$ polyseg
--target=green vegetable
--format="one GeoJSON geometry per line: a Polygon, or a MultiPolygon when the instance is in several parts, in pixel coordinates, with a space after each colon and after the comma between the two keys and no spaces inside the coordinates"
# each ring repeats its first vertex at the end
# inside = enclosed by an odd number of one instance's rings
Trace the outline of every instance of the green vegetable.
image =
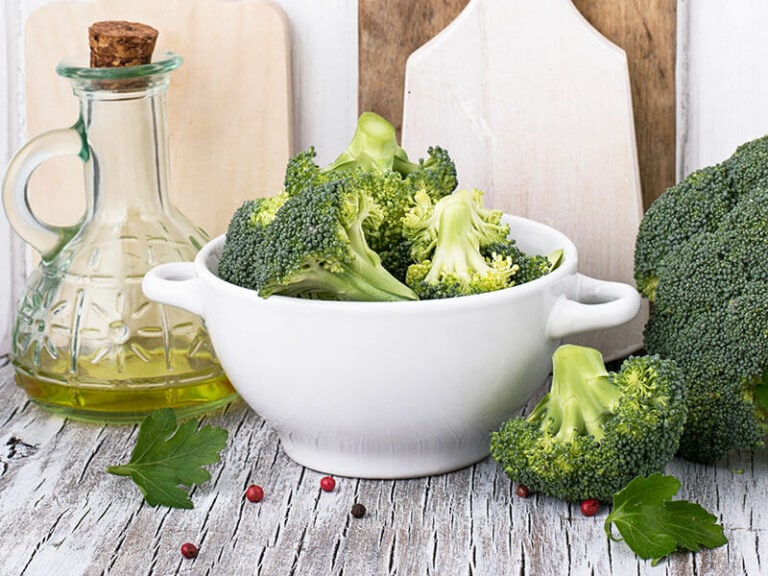
{"type": "Polygon", "coordinates": [[[654,356],[630,357],[622,363],[619,372],[608,372],[599,350],[575,345],[562,345],[553,354],[552,387],[528,416],[511,418],[491,437],[491,454],[502,466],[509,477],[535,491],[570,502],[594,499],[607,502],[634,477],[661,471],[675,453],[685,420],[685,391],[681,374],[673,362],[654,356]]]}
{"type": "Polygon", "coordinates": [[[653,303],[644,334],[644,346],[648,352],[675,360],[683,371],[688,391],[688,420],[680,445],[679,455],[689,460],[707,463],[714,462],[732,450],[762,447],[768,429],[768,260],[765,256],[768,245],[768,136],[740,146],[731,158],[720,164],[699,170],[666,191],[651,205],[643,219],[636,239],[635,278],[639,289],[653,303]]]}
{"type": "Polygon", "coordinates": [[[695,552],[702,548],[715,548],[727,543],[722,526],[717,524],[715,517],[698,504],[685,501],[672,501],[672,497],[676,495],[681,485],[680,481],[674,477],[657,473],[647,477],[637,477],[613,497],[613,509],[605,520],[604,527],[607,536],[616,541],[623,541],[641,558],[650,559],[653,566],[668,555],[680,549],[695,552]],[[613,525],[617,528],[622,538],[616,538],[613,533],[613,525]]]}
{"type": "Polygon", "coordinates": [[[380,208],[366,191],[365,181],[369,178],[367,174],[356,170],[357,183],[352,177],[304,188],[287,198],[268,224],[254,224],[261,237],[253,262],[253,286],[263,298],[275,294],[321,299],[366,301],[383,301],[416,300],[416,295],[383,267],[380,258],[367,244],[364,226],[375,227],[382,217],[380,208]]]}
{"type": "Polygon", "coordinates": [[[289,196],[285,192],[274,196],[245,201],[235,212],[229,223],[224,246],[218,265],[218,273],[219,277],[233,284],[254,290],[256,289],[255,278],[256,266],[259,260],[266,227],[274,218],[277,211],[289,196]]]}
{"type": "Polygon", "coordinates": [[[456,168],[447,151],[437,146],[428,149],[428,158],[413,163],[397,142],[394,127],[382,117],[368,111],[360,116],[354,136],[347,148],[333,163],[321,168],[316,163],[313,147],[292,157],[287,164],[283,190],[275,196],[247,201],[232,216],[218,267],[219,277],[233,284],[258,291],[264,297],[275,294],[318,299],[376,301],[409,300],[474,294],[503,288],[531,280],[550,272],[555,264],[543,256],[526,256],[508,236],[509,227],[500,223],[501,211],[482,208],[481,192],[454,191],[457,185],[456,168]],[[459,242],[449,239],[451,233],[467,234],[459,242]],[[443,211],[454,214],[449,218],[439,216],[443,211]]]}
{"type": "Polygon", "coordinates": [[[412,204],[415,193],[420,190],[435,201],[451,193],[457,187],[456,168],[447,151],[439,147],[429,147],[427,159],[411,162],[406,153],[397,143],[395,129],[387,120],[372,112],[365,112],[359,118],[355,133],[348,147],[333,163],[321,168],[314,163],[315,153],[313,148],[292,158],[287,165],[285,180],[285,190],[290,196],[303,189],[331,181],[351,179],[356,186],[363,186],[382,210],[379,225],[367,227],[365,231],[370,248],[380,256],[383,266],[399,280],[404,281],[407,268],[412,262],[410,258],[410,246],[403,235],[402,219],[412,204]],[[370,178],[361,184],[360,172],[369,174],[370,178]]]}
{"type": "Polygon", "coordinates": [[[177,426],[175,414],[172,409],[161,409],[150,414],[142,421],[135,446],[128,464],[109,466],[106,472],[122,476],[130,476],[137,485],[150,506],[164,505],[177,508],[192,509],[193,504],[187,493],[179,485],[189,486],[210,480],[210,473],[201,466],[218,462],[220,451],[225,447],[228,434],[226,430],[219,427],[205,426],[199,429],[196,420],[188,420],[177,426]]]}
{"type": "Polygon", "coordinates": [[[404,233],[411,247],[411,257],[416,262],[408,267],[405,282],[423,299],[444,298],[483,293],[502,289],[533,279],[549,272],[551,268],[551,262],[544,256],[529,257],[519,250],[512,239],[508,238],[509,226],[501,223],[502,211],[486,209],[483,205],[481,190],[457,190],[434,203],[429,195],[418,191],[414,198],[414,205],[404,217],[404,233]]]}

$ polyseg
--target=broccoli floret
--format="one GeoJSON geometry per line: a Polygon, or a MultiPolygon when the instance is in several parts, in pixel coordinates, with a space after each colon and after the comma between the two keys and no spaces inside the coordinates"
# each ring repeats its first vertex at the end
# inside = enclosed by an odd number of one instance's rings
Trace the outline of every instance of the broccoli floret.
{"type": "Polygon", "coordinates": [[[284,191],[288,196],[292,196],[304,188],[311,187],[331,180],[334,177],[323,173],[320,168],[315,162],[316,154],[315,147],[311,146],[306,150],[298,153],[291,157],[287,164],[284,179],[284,191]]]}
{"type": "Polygon", "coordinates": [[[651,206],[637,236],[636,277],[653,269],[654,289],[644,294],[654,302],[644,332],[644,346],[647,352],[675,360],[683,371],[688,391],[689,417],[680,445],[679,455],[695,462],[712,463],[735,449],[762,448],[768,428],[768,298],[768,189],[768,137],[741,146],[729,160],[702,172],[718,176],[701,181],[700,172],[693,174],[666,192],[651,206]],[[650,247],[655,242],[670,249],[653,264],[650,247]],[[686,235],[677,233],[686,227],[686,235]]]}
{"type": "Polygon", "coordinates": [[[274,196],[245,201],[235,212],[229,223],[226,238],[218,266],[218,274],[220,278],[228,282],[250,289],[255,289],[255,279],[254,272],[259,252],[264,239],[264,232],[267,226],[274,218],[277,211],[286,200],[287,195],[282,193],[274,196]]]}
{"type": "Polygon", "coordinates": [[[718,227],[720,220],[732,207],[734,203],[728,182],[726,170],[722,166],[706,167],[693,173],[687,179],[668,189],[648,208],[641,222],[635,245],[635,281],[640,293],[650,301],[654,301],[658,276],[667,258],[675,259],[674,251],[692,237],[704,231],[711,231],[718,227]]]}
{"type": "Polygon", "coordinates": [[[346,150],[332,163],[322,168],[315,163],[315,149],[311,148],[291,158],[287,167],[284,182],[285,191],[290,196],[305,188],[336,180],[354,177],[356,185],[364,187],[382,209],[381,224],[375,228],[366,224],[365,230],[369,246],[380,256],[383,266],[399,280],[404,281],[408,266],[413,263],[410,257],[410,244],[403,236],[402,219],[411,206],[413,197],[418,190],[424,191],[435,201],[453,191],[457,185],[456,168],[447,151],[439,147],[433,147],[428,150],[429,157],[415,162],[410,161],[404,149],[398,145],[394,126],[381,116],[371,112],[364,112],[359,118],[355,133],[346,150]],[[369,178],[363,178],[360,174],[368,174],[369,178]]]}
{"type": "Polygon", "coordinates": [[[451,194],[456,188],[458,184],[456,166],[446,149],[437,146],[427,148],[428,158],[419,160],[417,164],[398,162],[396,157],[394,169],[405,176],[408,184],[414,190],[424,190],[431,198],[435,202],[444,196],[451,194]]]}
{"type": "Polygon", "coordinates": [[[411,246],[411,258],[416,262],[408,267],[405,282],[423,299],[454,297],[489,292],[505,288],[538,276],[538,265],[551,270],[549,261],[544,257],[527,258],[508,238],[509,226],[501,223],[502,211],[483,208],[481,190],[457,190],[434,203],[429,195],[420,191],[414,196],[414,205],[404,218],[404,234],[411,246]],[[525,273],[518,276],[524,264],[525,273]]]}
{"type": "Polygon", "coordinates": [[[562,249],[548,256],[527,254],[519,248],[514,238],[508,238],[502,241],[495,242],[481,249],[481,253],[487,258],[502,257],[509,258],[518,269],[511,280],[511,285],[524,284],[548,274],[560,264],[562,255],[562,249]]]}
{"type": "Polygon", "coordinates": [[[394,126],[382,117],[372,112],[364,112],[359,116],[355,132],[349,145],[332,163],[325,167],[323,171],[330,172],[358,167],[369,172],[376,172],[393,171],[396,155],[401,162],[408,159],[403,149],[398,145],[394,126]]]}
{"type": "Polygon", "coordinates": [[[400,157],[395,156],[394,171],[406,177],[401,186],[396,183],[390,186],[380,187],[374,191],[374,196],[385,209],[385,222],[376,233],[370,235],[370,246],[379,253],[385,267],[401,280],[405,282],[408,267],[414,263],[411,254],[411,244],[403,229],[403,219],[413,205],[416,193],[426,194],[433,203],[452,193],[457,185],[456,169],[453,161],[446,150],[439,147],[429,147],[427,160],[419,159],[418,164],[408,161],[404,151],[400,157]]]}
{"type": "Polygon", "coordinates": [[[365,221],[381,221],[381,210],[368,193],[349,180],[338,180],[303,189],[288,197],[264,230],[254,258],[254,287],[263,298],[275,294],[320,299],[367,301],[393,301],[417,299],[416,295],[383,268],[379,256],[368,247],[363,229],[365,221]]]}
{"type": "Polygon", "coordinates": [[[636,476],[661,472],[676,452],[686,417],[685,387],[680,370],[674,362],[655,356],[633,356],[623,362],[618,372],[607,372],[601,352],[592,348],[564,344],[554,352],[551,389],[527,417],[512,417],[491,435],[491,454],[502,466],[509,477],[533,490],[566,501],[581,501],[591,498],[606,502],[636,476]]]}

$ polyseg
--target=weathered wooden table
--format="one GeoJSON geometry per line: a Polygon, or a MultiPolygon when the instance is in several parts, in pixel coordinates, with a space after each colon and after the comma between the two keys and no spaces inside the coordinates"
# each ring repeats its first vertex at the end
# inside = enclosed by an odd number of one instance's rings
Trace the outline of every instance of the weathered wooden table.
{"type": "Polygon", "coordinates": [[[319,487],[320,473],[300,467],[285,456],[273,431],[241,401],[202,420],[229,429],[230,437],[220,463],[210,468],[213,479],[193,490],[194,510],[148,508],[132,481],[105,473],[106,466],[128,460],[135,440],[136,426],[101,426],[67,420],[39,409],[15,386],[7,359],[0,358],[0,575],[251,575],[443,576],[560,575],[768,575],[768,451],[739,453],[715,468],[674,461],[667,469],[684,482],[679,497],[695,500],[716,514],[724,526],[729,545],[697,554],[680,553],[654,567],[638,558],[622,543],[610,542],[602,530],[607,507],[594,518],[582,517],[579,508],[537,495],[526,499],[515,496],[513,484],[490,458],[468,469],[425,479],[378,481],[339,478],[334,492],[323,492],[319,487]],[[263,485],[265,497],[261,503],[251,503],[242,496],[250,483],[263,485]],[[181,544],[188,541],[199,545],[199,557],[186,561],[180,554],[181,544]],[[354,502],[365,504],[368,513],[361,519],[349,514],[354,502]]]}

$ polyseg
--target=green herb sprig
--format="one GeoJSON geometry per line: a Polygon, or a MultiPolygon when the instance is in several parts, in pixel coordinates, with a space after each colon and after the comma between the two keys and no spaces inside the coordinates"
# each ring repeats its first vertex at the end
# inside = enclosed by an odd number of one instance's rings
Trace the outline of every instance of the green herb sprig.
{"type": "Polygon", "coordinates": [[[649,559],[654,566],[666,556],[678,550],[697,551],[701,548],[715,548],[727,543],[722,526],[717,523],[717,518],[698,504],[682,500],[673,501],[672,497],[676,495],[681,485],[677,478],[657,473],[647,477],[636,477],[613,497],[613,509],[604,522],[605,533],[614,541],[624,541],[640,558],[649,559]],[[622,538],[614,537],[613,526],[617,528],[622,538]]]}
{"type": "Polygon", "coordinates": [[[147,416],[141,423],[135,446],[128,464],[108,466],[107,472],[121,476],[130,476],[142,493],[149,506],[163,505],[176,508],[190,509],[194,506],[187,492],[179,486],[190,487],[194,484],[200,484],[210,479],[210,474],[203,466],[219,462],[219,453],[226,445],[228,432],[221,427],[207,426],[198,429],[198,424],[193,418],[177,425],[175,412],[168,408],[155,411],[147,416]]]}

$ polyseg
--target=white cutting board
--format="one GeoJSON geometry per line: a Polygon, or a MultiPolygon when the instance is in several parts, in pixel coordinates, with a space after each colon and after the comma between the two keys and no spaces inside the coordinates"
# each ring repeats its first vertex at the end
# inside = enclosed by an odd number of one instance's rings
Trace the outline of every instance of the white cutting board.
{"type": "MultiPolygon", "coordinates": [[[[485,192],[485,205],[552,225],[572,238],[579,252],[579,271],[595,278],[622,281],[633,285],[633,243],[643,213],[628,68],[624,51],[604,38],[582,16],[569,0],[471,0],[455,21],[409,57],[406,70],[402,145],[415,157],[424,156],[429,145],[440,144],[455,158],[461,188],[477,187],[485,192]]],[[[646,308],[633,322],[620,327],[583,335],[571,340],[600,348],[610,360],[641,348],[646,308]]]]}
{"type": "MultiPolygon", "coordinates": [[[[167,98],[171,163],[171,195],[180,210],[213,236],[224,232],[234,210],[247,198],[274,194],[281,189],[286,163],[292,152],[292,112],[289,27],[283,11],[274,3],[258,0],[232,1],[212,0],[97,0],[90,2],[48,4],[32,13],[26,23],[25,38],[27,132],[30,137],[47,130],[69,126],[76,120],[79,106],[68,81],[55,74],[55,66],[63,60],[88,53],[88,25],[98,20],[130,20],[151,25],[160,32],[154,54],[171,51],[183,57],[183,65],[173,73],[167,98]]],[[[75,158],[53,160],[40,167],[29,187],[34,211],[54,224],[73,224],[84,210],[82,164],[75,158]]]]}

